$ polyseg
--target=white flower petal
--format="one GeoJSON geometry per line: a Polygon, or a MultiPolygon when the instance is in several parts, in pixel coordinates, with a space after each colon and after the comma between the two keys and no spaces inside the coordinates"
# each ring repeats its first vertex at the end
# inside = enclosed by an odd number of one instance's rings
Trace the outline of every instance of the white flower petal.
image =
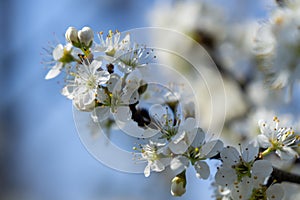
{"type": "Polygon", "coordinates": [[[102,63],[102,61],[97,60],[93,60],[91,64],[89,66],[89,70],[93,73],[91,74],[95,74],[100,67],[101,67],[102,63]]]}
{"type": "Polygon", "coordinates": [[[218,185],[224,186],[228,186],[232,185],[237,178],[237,176],[234,169],[233,168],[221,167],[217,172],[215,176],[215,180],[218,185]]]}
{"type": "Polygon", "coordinates": [[[99,106],[100,107],[96,107],[93,111],[91,115],[92,118],[94,122],[100,122],[108,118],[110,113],[110,111],[109,107],[105,107],[99,106]]]}
{"type": "Polygon", "coordinates": [[[97,80],[98,84],[101,84],[99,85],[104,84],[109,80],[110,77],[110,74],[106,71],[102,71],[98,72],[97,80]]]}
{"type": "Polygon", "coordinates": [[[210,175],[210,171],[209,167],[207,163],[203,161],[197,161],[194,166],[195,169],[197,173],[196,174],[197,177],[200,178],[204,179],[208,179],[209,175],[210,175]]]}
{"type": "Polygon", "coordinates": [[[275,154],[276,153],[282,160],[289,160],[294,159],[298,157],[298,153],[291,148],[289,147],[285,147],[280,150],[276,150],[275,154]]]}
{"type": "Polygon", "coordinates": [[[79,98],[82,98],[84,106],[85,105],[89,105],[94,101],[95,97],[95,93],[93,91],[89,90],[88,91],[81,95],[80,96],[79,98]]]}
{"type": "Polygon", "coordinates": [[[165,166],[158,160],[154,160],[156,161],[152,162],[151,167],[152,171],[159,172],[163,171],[165,168],[165,166]]]}
{"type": "Polygon", "coordinates": [[[220,155],[224,165],[233,165],[239,162],[240,158],[240,154],[239,153],[236,149],[236,148],[229,146],[227,147],[226,147],[222,150],[220,155]]]}
{"type": "Polygon", "coordinates": [[[120,76],[117,74],[112,74],[111,73],[110,78],[107,83],[107,87],[110,92],[113,92],[117,83],[120,81],[120,76]]]}
{"type": "Polygon", "coordinates": [[[249,199],[251,196],[253,188],[253,184],[252,179],[248,177],[244,177],[241,182],[240,182],[237,184],[232,186],[231,191],[231,197],[235,200],[249,200],[249,199]]]}
{"type": "Polygon", "coordinates": [[[283,199],[284,195],[284,191],[281,185],[279,184],[273,184],[275,185],[271,185],[267,190],[266,193],[268,200],[279,200],[283,199]]]}
{"type": "Polygon", "coordinates": [[[145,177],[149,177],[150,175],[151,168],[150,170],[151,163],[148,163],[144,170],[144,173],[145,177]]]}
{"type": "Polygon", "coordinates": [[[169,147],[172,152],[176,154],[181,154],[186,153],[184,152],[188,149],[189,145],[187,145],[185,141],[182,140],[176,143],[173,142],[169,143],[169,147]]]}
{"type": "MultiPolygon", "coordinates": [[[[159,161],[165,166],[169,166],[171,162],[172,159],[168,157],[166,158],[161,158],[159,161]]],[[[168,149],[166,148],[160,148],[163,149],[168,149]]],[[[158,152],[159,154],[159,149],[158,152]]]]}
{"type": "Polygon", "coordinates": [[[61,68],[62,70],[63,64],[61,63],[57,63],[56,65],[52,67],[52,68],[47,74],[45,77],[46,81],[47,80],[57,77],[61,72],[61,68]]]}
{"type": "Polygon", "coordinates": [[[133,91],[135,92],[130,91],[128,94],[130,95],[126,96],[125,95],[122,97],[122,101],[124,98],[124,96],[126,100],[124,102],[131,104],[132,104],[136,103],[139,99],[139,95],[137,90],[133,91]]]}
{"type": "Polygon", "coordinates": [[[266,136],[262,134],[261,134],[257,136],[257,140],[260,147],[265,148],[267,148],[271,146],[271,143],[269,142],[269,138],[266,136]]]}
{"type": "Polygon", "coordinates": [[[64,48],[62,44],[58,44],[55,49],[54,49],[52,53],[54,60],[58,61],[58,60],[62,58],[64,53],[64,48]]]}
{"type": "Polygon", "coordinates": [[[251,144],[250,144],[243,150],[242,155],[242,157],[244,161],[249,162],[255,160],[255,159],[258,155],[259,149],[259,147],[256,147],[251,144]]]}
{"type": "Polygon", "coordinates": [[[264,181],[264,179],[268,177],[272,172],[273,170],[272,163],[270,161],[264,160],[258,160],[254,162],[252,169],[252,175],[259,181],[264,181]]]}
{"type": "Polygon", "coordinates": [[[130,43],[130,34],[126,34],[126,35],[123,39],[119,44],[119,45],[118,49],[122,50],[127,49],[127,48],[130,43]]]}
{"type": "Polygon", "coordinates": [[[149,111],[150,116],[154,117],[152,116],[162,117],[162,116],[167,114],[166,109],[166,108],[159,104],[154,104],[156,105],[151,106],[149,110],[149,111]]]}
{"type": "Polygon", "coordinates": [[[97,100],[102,103],[105,103],[109,98],[104,89],[100,88],[98,88],[97,91],[97,100]]]}
{"type": "Polygon", "coordinates": [[[180,132],[184,130],[184,131],[188,131],[193,130],[196,126],[196,120],[193,118],[187,118],[179,128],[178,132],[180,132]]]}
{"type": "Polygon", "coordinates": [[[202,156],[203,154],[205,158],[210,158],[214,156],[220,152],[223,148],[223,142],[219,140],[213,140],[215,141],[210,141],[206,143],[202,146],[202,156]]]}
{"type": "Polygon", "coordinates": [[[179,173],[186,169],[189,165],[189,161],[188,158],[187,158],[183,156],[178,156],[176,157],[171,160],[170,167],[171,169],[179,173]]]}
{"type": "Polygon", "coordinates": [[[73,95],[74,91],[74,86],[70,85],[67,85],[62,89],[61,94],[67,97],[67,98],[72,100],[74,97],[74,93],[73,95]]]}
{"type": "Polygon", "coordinates": [[[115,120],[118,120],[122,122],[129,122],[127,121],[131,120],[131,114],[132,114],[128,106],[121,106],[119,107],[118,107],[114,115],[115,116],[115,120]]]}
{"type": "Polygon", "coordinates": [[[185,139],[186,133],[187,132],[181,132],[177,133],[173,138],[172,141],[174,144],[178,144],[180,142],[185,139]]]}
{"type": "Polygon", "coordinates": [[[203,142],[205,138],[205,134],[203,130],[201,128],[197,128],[197,131],[195,136],[192,142],[191,146],[196,147],[194,148],[202,146],[203,142]]]}
{"type": "Polygon", "coordinates": [[[83,98],[79,98],[81,97],[75,98],[78,96],[75,96],[74,100],[73,98],[73,104],[78,110],[83,111],[90,112],[94,110],[95,106],[94,100],[93,102],[92,100],[90,104],[84,104],[83,102],[83,98]]]}

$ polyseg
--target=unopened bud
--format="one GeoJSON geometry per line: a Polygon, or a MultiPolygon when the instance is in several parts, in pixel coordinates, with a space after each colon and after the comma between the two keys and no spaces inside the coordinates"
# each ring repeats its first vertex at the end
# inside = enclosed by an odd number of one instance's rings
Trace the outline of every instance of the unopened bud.
{"type": "Polygon", "coordinates": [[[174,196],[183,196],[181,195],[185,194],[186,190],[186,182],[185,169],[184,171],[176,176],[172,179],[171,190],[171,194],[174,196]]]}
{"type": "Polygon", "coordinates": [[[77,29],[74,27],[69,27],[66,31],[65,36],[66,40],[71,43],[75,46],[78,44],[79,44],[78,33],[77,29]]]}
{"type": "Polygon", "coordinates": [[[78,33],[78,37],[80,41],[81,44],[88,48],[92,45],[92,43],[94,36],[93,30],[89,27],[85,27],[83,28],[78,33]]]}

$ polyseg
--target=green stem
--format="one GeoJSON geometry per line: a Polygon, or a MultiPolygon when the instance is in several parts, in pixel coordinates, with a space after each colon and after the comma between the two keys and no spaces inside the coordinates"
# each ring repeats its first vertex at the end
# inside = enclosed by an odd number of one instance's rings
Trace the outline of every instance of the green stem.
{"type": "Polygon", "coordinates": [[[268,155],[273,152],[274,149],[270,147],[268,148],[263,152],[261,154],[262,157],[264,157],[268,155]]]}

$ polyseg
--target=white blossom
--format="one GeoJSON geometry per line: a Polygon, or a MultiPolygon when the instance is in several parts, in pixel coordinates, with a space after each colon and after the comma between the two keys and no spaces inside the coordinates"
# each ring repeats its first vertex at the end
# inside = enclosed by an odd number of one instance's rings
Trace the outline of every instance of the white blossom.
{"type": "Polygon", "coordinates": [[[299,156],[297,152],[292,148],[294,148],[298,147],[300,142],[300,136],[296,135],[294,131],[291,127],[279,127],[279,119],[276,117],[274,117],[273,122],[273,124],[268,124],[266,121],[262,120],[259,121],[259,125],[261,134],[257,136],[257,140],[260,147],[264,148],[268,148],[268,151],[275,151],[275,152],[281,159],[285,160],[289,160],[295,158],[299,156]]]}
{"type": "MultiPolygon", "coordinates": [[[[249,145],[240,153],[233,147],[228,146],[222,151],[220,155],[223,162],[221,167],[218,170],[215,177],[216,183],[219,185],[228,187],[233,185],[235,183],[239,183],[245,178],[250,178],[251,180],[260,181],[264,179],[270,175],[272,171],[272,165],[269,161],[265,160],[256,160],[258,156],[258,148],[251,145],[249,145]]],[[[245,184],[248,181],[244,181],[245,184]]]]}
{"type": "Polygon", "coordinates": [[[164,155],[163,154],[165,150],[164,148],[165,144],[164,143],[160,143],[154,142],[150,140],[148,144],[142,145],[142,160],[146,160],[148,163],[146,167],[145,168],[144,173],[145,177],[151,176],[150,175],[150,173],[151,171],[160,172],[164,170],[169,161],[169,158],[168,158],[164,155]]]}
{"type": "Polygon", "coordinates": [[[96,44],[95,51],[102,52],[111,57],[114,57],[117,52],[126,50],[130,44],[130,34],[126,34],[124,38],[120,41],[121,33],[118,31],[115,32],[115,33],[110,30],[105,40],[103,37],[103,32],[101,32],[98,34],[100,42],[100,44],[96,44]]]}
{"type": "Polygon", "coordinates": [[[124,73],[129,73],[136,69],[142,69],[146,66],[151,62],[154,62],[155,55],[153,55],[153,50],[151,49],[146,48],[145,46],[141,46],[137,44],[133,44],[132,48],[129,45],[127,49],[122,49],[122,51],[118,51],[115,56],[116,58],[117,59],[113,62],[118,64],[119,70],[123,72],[124,73]]]}
{"type": "Polygon", "coordinates": [[[71,52],[72,52],[72,46],[70,45],[63,46],[62,44],[58,44],[53,51],[52,54],[54,61],[55,64],[47,74],[45,77],[46,80],[54,78],[58,76],[61,72],[65,64],[70,62],[74,61],[74,58],[71,52]]]}
{"type": "MultiPolygon", "coordinates": [[[[140,85],[140,79],[141,77],[137,74],[132,73],[125,79],[116,74],[110,74],[110,78],[107,82],[107,87],[97,89],[97,95],[96,99],[100,105],[96,107],[93,113],[92,112],[92,117],[95,122],[102,121],[108,118],[111,113],[115,115],[117,121],[121,120],[120,123],[125,122],[127,123],[131,118],[131,112],[128,106],[135,103],[139,100],[139,95],[137,90],[140,85]]],[[[123,126],[123,123],[118,125],[123,126]]]]}
{"type": "Polygon", "coordinates": [[[196,176],[199,178],[206,179],[208,178],[210,174],[210,170],[208,164],[203,160],[205,160],[214,156],[220,152],[223,147],[223,143],[219,140],[215,140],[207,142],[203,139],[205,139],[205,134],[202,129],[198,128],[197,127],[197,132],[195,136],[194,137],[192,142],[188,144],[188,149],[183,155],[179,155],[172,159],[170,166],[172,170],[178,171],[181,172],[189,167],[190,161],[194,167],[196,172],[196,176]]]}
{"type": "Polygon", "coordinates": [[[102,62],[95,60],[91,64],[87,64],[84,62],[78,66],[78,69],[73,80],[69,80],[69,81],[63,90],[62,94],[73,100],[73,104],[80,110],[86,111],[90,111],[93,109],[95,102],[97,91],[99,85],[104,84],[108,81],[110,76],[108,72],[100,69],[102,62]]]}

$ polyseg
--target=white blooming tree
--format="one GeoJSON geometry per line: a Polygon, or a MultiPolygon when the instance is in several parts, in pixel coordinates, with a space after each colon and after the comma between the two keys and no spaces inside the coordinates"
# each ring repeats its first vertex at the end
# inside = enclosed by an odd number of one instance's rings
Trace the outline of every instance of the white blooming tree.
{"type": "MultiPolygon", "coordinates": [[[[288,194],[284,192],[290,184],[300,184],[299,162],[300,138],[298,120],[297,103],[291,103],[300,94],[292,91],[299,87],[296,83],[300,76],[300,0],[277,0],[269,19],[261,23],[239,25],[226,21],[219,9],[206,2],[189,2],[179,1],[169,7],[155,9],[153,24],[166,23],[164,25],[190,35],[206,49],[221,73],[227,97],[225,106],[228,112],[226,116],[222,133],[219,138],[213,138],[204,120],[200,123],[196,115],[198,106],[203,109],[202,103],[189,101],[185,89],[181,89],[174,79],[173,91],[151,86],[151,81],[148,77],[154,63],[171,58],[160,54],[156,49],[135,42],[134,36],[130,32],[123,34],[118,31],[106,33],[98,32],[98,42],[94,37],[94,32],[89,26],[78,30],[74,27],[69,27],[65,34],[66,44],[59,44],[51,50],[52,57],[50,68],[44,79],[51,79],[64,75],[64,84],[61,93],[72,101],[73,105],[77,111],[87,113],[92,121],[108,133],[114,125],[123,130],[133,130],[130,134],[140,140],[133,146],[136,165],[143,162],[145,178],[150,176],[151,172],[173,171],[175,177],[171,180],[170,187],[172,196],[182,196],[187,189],[186,169],[193,167],[197,178],[205,180],[213,177],[214,198],[218,200],[260,200],[299,199],[299,188],[288,194]],[[218,160],[219,166],[212,170],[209,164],[211,159],[218,160]],[[175,10],[178,23],[174,23],[173,15],[175,10]],[[190,14],[189,19],[185,19],[186,12],[190,14]],[[190,22],[185,23],[184,19],[190,22]]],[[[198,79],[193,79],[193,72],[189,71],[190,75],[194,82],[193,88],[201,93],[202,89],[198,79]]],[[[164,41],[181,46],[172,38],[164,37],[164,41]]],[[[156,77],[171,76],[158,69],[156,77]]],[[[190,71],[183,63],[179,70],[190,71]]],[[[204,110],[199,118],[205,118],[208,114],[204,110]]],[[[217,76],[213,74],[206,79],[214,80],[217,76]]],[[[187,49],[192,53],[194,48],[191,44],[187,49]]],[[[222,86],[214,85],[216,91],[222,86]]],[[[174,69],[179,67],[174,62],[174,69]]],[[[204,95],[198,98],[207,98],[204,95]]]]}

